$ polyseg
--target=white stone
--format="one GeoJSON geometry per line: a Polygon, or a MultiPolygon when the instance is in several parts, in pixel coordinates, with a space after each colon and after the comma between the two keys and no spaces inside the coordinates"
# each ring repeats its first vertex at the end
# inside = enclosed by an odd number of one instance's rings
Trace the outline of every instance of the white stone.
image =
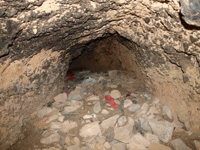
{"type": "Polygon", "coordinates": [[[51,122],[51,124],[50,128],[53,129],[60,129],[62,125],[60,122],[51,122]]]}
{"type": "Polygon", "coordinates": [[[186,145],[185,144],[180,138],[173,140],[170,142],[174,149],[177,150],[193,150],[191,148],[186,145]]]}
{"type": "Polygon", "coordinates": [[[62,124],[60,131],[64,133],[67,133],[72,129],[78,126],[77,123],[72,121],[67,120],[63,123],[62,124]]]}
{"type": "Polygon", "coordinates": [[[121,116],[117,121],[118,126],[120,127],[125,125],[127,121],[127,120],[126,116],[121,116]]]}
{"type": "Polygon", "coordinates": [[[101,127],[104,129],[106,129],[110,127],[114,127],[115,124],[117,119],[119,118],[119,115],[116,115],[111,117],[107,119],[106,119],[101,123],[101,127]]]}
{"type": "Polygon", "coordinates": [[[83,119],[91,119],[92,117],[92,115],[85,115],[84,114],[83,119]]]}
{"type": "Polygon", "coordinates": [[[66,93],[62,93],[54,97],[54,100],[57,101],[66,101],[67,99],[68,98],[66,93]]]}
{"type": "Polygon", "coordinates": [[[172,120],[173,118],[172,119],[172,114],[171,109],[167,106],[163,106],[163,109],[162,110],[164,115],[165,115],[170,119],[172,120]]]}
{"type": "Polygon", "coordinates": [[[108,113],[110,112],[105,109],[104,108],[101,112],[101,114],[105,115],[110,114],[108,113]]]}
{"type": "Polygon", "coordinates": [[[151,128],[154,134],[158,135],[158,137],[162,142],[167,143],[168,143],[172,136],[174,127],[173,124],[166,121],[158,121],[154,119],[152,119],[148,121],[151,128]]]}
{"type": "Polygon", "coordinates": [[[39,141],[43,144],[47,144],[46,145],[58,142],[60,141],[60,137],[59,134],[55,133],[53,134],[52,134],[46,137],[44,137],[39,141]]]}
{"type": "Polygon", "coordinates": [[[52,112],[53,111],[52,108],[47,107],[43,107],[42,109],[38,111],[37,116],[37,117],[41,119],[42,118],[46,115],[52,112]]]}
{"type": "Polygon", "coordinates": [[[99,101],[94,105],[93,109],[94,113],[99,113],[101,110],[101,105],[99,101]]]}
{"type": "Polygon", "coordinates": [[[129,111],[134,112],[138,111],[141,107],[139,104],[133,104],[129,106],[128,109],[129,111]]]}
{"type": "Polygon", "coordinates": [[[65,116],[62,115],[58,117],[58,121],[63,122],[65,117],[65,116]]]}
{"type": "Polygon", "coordinates": [[[80,136],[85,138],[88,137],[94,136],[101,135],[101,132],[100,127],[98,122],[92,122],[94,123],[87,124],[83,126],[80,130],[79,134],[80,136]]]}
{"type": "Polygon", "coordinates": [[[115,99],[117,99],[121,97],[121,92],[120,94],[119,90],[112,90],[110,94],[111,97],[115,99]]]}
{"type": "Polygon", "coordinates": [[[126,99],[124,102],[124,108],[125,108],[129,107],[132,103],[133,102],[129,99],[126,99]]]}
{"type": "Polygon", "coordinates": [[[82,107],[83,106],[83,102],[81,101],[72,100],[68,101],[67,105],[69,106],[64,107],[65,114],[66,113],[68,113],[73,112],[82,107]]]}
{"type": "Polygon", "coordinates": [[[95,95],[92,95],[86,98],[88,99],[85,100],[90,101],[96,101],[100,100],[99,96],[95,95]]]}

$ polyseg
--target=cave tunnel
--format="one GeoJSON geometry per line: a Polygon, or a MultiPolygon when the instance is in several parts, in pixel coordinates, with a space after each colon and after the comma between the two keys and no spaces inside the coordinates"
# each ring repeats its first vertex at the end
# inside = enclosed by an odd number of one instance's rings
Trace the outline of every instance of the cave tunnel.
{"type": "Polygon", "coordinates": [[[200,144],[200,31],[200,2],[193,0],[185,1],[167,0],[144,1],[136,0],[86,0],[82,1],[76,0],[63,1],[59,0],[2,0],[0,4],[0,137],[0,149],[5,150],[98,150],[154,150],[158,149],[175,150],[200,150],[200,144]]]}

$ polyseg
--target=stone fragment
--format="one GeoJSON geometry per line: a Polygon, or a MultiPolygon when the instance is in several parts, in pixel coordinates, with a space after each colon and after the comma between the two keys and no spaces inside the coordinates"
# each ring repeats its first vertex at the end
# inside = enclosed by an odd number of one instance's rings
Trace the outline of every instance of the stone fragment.
{"type": "Polygon", "coordinates": [[[114,130],[114,137],[115,139],[124,143],[129,143],[131,138],[133,134],[133,132],[132,134],[133,126],[128,124],[128,125],[121,127],[115,127],[114,130]]]}
{"type": "Polygon", "coordinates": [[[92,117],[92,115],[85,115],[84,114],[83,119],[91,119],[92,117]]]}
{"type": "Polygon", "coordinates": [[[160,99],[158,97],[154,97],[153,100],[152,104],[153,103],[155,105],[159,104],[160,103],[160,99]]]}
{"type": "Polygon", "coordinates": [[[144,103],[141,108],[140,113],[139,111],[139,115],[146,114],[149,108],[149,105],[146,103],[144,103]]]}
{"type": "Polygon", "coordinates": [[[110,112],[105,109],[104,108],[101,112],[101,114],[105,115],[110,114],[108,113],[110,112]]]}
{"type": "Polygon", "coordinates": [[[134,113],[135,112],[137,111],[142,107],[138,104],[133,104],[129,106],[128,109],[130,111],[134,113]]]}
{"type": "Polygon", "coordinates": [[[83,102],[81,101],[72,100],[68,101],[67,105],[69,106],[64,107],[64,113],[70,113],[75,111],[83,106],[83,102]]]}
{"type": "Polygon", "coordinates": [[[46,137],[44,137],[39,141],[43,144],[46,144],[47,145],[58,142],[60,141],[60,137],[59,134],[55,133],[53,134],[52,134],[46,137]]]}
{"type": "Polygon", "coordinates": [[[143,145],[141,145],[134,142],[130,143],[129,143],[127,147],[128,147],[128,150],[149,150],[143,145]]]}
{"type": "Polygon", "coordinates": [[[117,123],[119,127],[124,126],[126,124],[127,120],[126,116],[120,116],[122,117],[118,118],[117,123]]]}
{"type": "Polygon", "coordinates": [[[115,124],[117,119],[119,118],[119,115],[116,115],[111,117],[107,119],[106,119],[101,123],[101,127],[104,129],[106,129],[110,127],[114,127],[115,124]]]}
{"type": "Polygon", "coordinates": [[[151,143],[159,143],[159,141],[158,136],[151,133],[147,133],[149,132],[145,133],[145,138],[151,143]]]}
{"type": "Polygon", "coordinates": [[[112,143],[111,147],[112,145],[112,150],[126,150],[127,148],[126,149],[126,144],[125,143],[117,142],[116,143],[112,143]]]}
{"type": "Polygon", "coordinates": [[[109,77],[113,79],[116,77],[117,77],[118,73],[118,71],[116,70],[112,70],[108,72],[109,77]]]}
{"type": "Polygon", "coordinates": [[[111,145],[107,142],[106,143],[105,141],[104,146],[107,150],[110,150],[111,149],[111,145]]]}
{"type": "Polygon", "coordinates": [[[62,115],[58,117],[58,121],[61,122],[63,122],[65,117],[65,116],[62,115]]]}
{"type": "Polygon", "coordinates": [[[54,98],[55,102],[53,104],[54,107],[58,109],[62,108],[62,106],[63,108],[67,101],[67,94],[66,93],[62,93],[60,94],[55,97],[54,98]]]}
{"type": "Polygon", "coordinates": [[[130,143],[135,143],[141,145],[142,145],[147,148],[148,146],[149,148],[150,143],[146,138],[139,133],[138,133],[134,135],[133,135],[130,141],[130,143]]]}
{"type": "Polygon", "coordinates": [[[148,149],[149,150],[171,150],[171,148],[166,146],[162,144],[156,143],[151,143],[148,149]]]}
{"type": "Polygon", "coordinates": [[[70,93],[68,97],[68,100],[79,100],[83,98],[81,94],[81,91],[83,90],[75,90],[71,92],[70,93]]]}
{"type": "Polygon", "coordinates": [[[52,147],[43,149],[41,150],[62,150],[62,148],[56,147],[52,147]]]}
{"type": "Polygon", "coordinates": [[[163,109],[162,110],[164,115],[165,115],[170,119],[172,120],[172,114],[171,109],[167,106],[163,106],[163,109]]]}
{"type": "Polygon", "coordinates": [[[50,128],[53,129],[60,129],[62,125],[60,122],[51,122],[51,124],[50,128]]]}
{"type": "Polygon", "coordinates": [[[185,144],[180,138],[173,140],[170,142],[174,149],[177,150],[193,150],[191,148],[186,145],[185,144]]]}
{"type": "Polygon", "coordinates": [[[80,145],[72,145],[68,147],[67,146],[67,150],[81,150],[80,147],[80,145]]]}
{"type": "Polygon", "coordinates": [[[55,113],[57,114],[54,114],[47,119],[46,122],[47,123],[49,123],[57,119],[58,119],[59,115],[60,114],[55,113]]]}
{"type": "Polygon", "coordinates": [[[99,101],[94,105],[93,109],[94,113],[99,113],[101,110],[101,105],[99,101]]]}
{"type": "Polygon", "coordinates": [[[121,97],[121,92],[120,94],[119,90],[112,90],[110,94],[111,97],[115,99],[117,99],[121,97]]]}
{"type": "Polygon", "coordinates": [[[67,146],[70,146],[71,145],[71,141],[69,137],[68,136],[65,138],[65,142],[67,146]]]}
{"type": "Polygon", "coordinates": [[[162,142],[167,143],[168,143],[172,136],[174,127],[173,128],[173,124],[166,121],[158,121],[154,119],[150,119],[149,122],[149,124],[154,134],[158,135],[158,137],[162,142]]]}
{"type": "Polygon", "coordinates": [[[67,99],[68,98],[66,93],[62,93],[54,97],[54,100],[57,101],[66,101],[67,99]]]}
{"type": "Polygon", "coordinates": [[[151,108],[150,106],[149,112],[148,110],[147,115],[155,114],[159,114],[160,113],[158,109],[156,107],[152,106],[151,108]]]}
{"type": "Polygon", "coordinates": [[[95,95],[89,95],[91,96],[87,97],[86,101],[96,101],[100,100],[99,96],[95,95]]]}
{"type": "Polygon", "coordinates": [[[98,122],[92,122],[94,123],[87,124],[82,127],[79,132],[79,134],[80,136],[85,138],[86,137],[94,136],[101,135],[101,132],[100,127],[98,122]]]}
{"type": "Polygon", "coordinates": [[[52,112],[54,110],[51,108],[47,107],[43,107],[42,109],[38,111],[37,116],[37,117],[41,119],[42,118],[46,115],[52,112]]]}
{"type": "Polygon", "coordinates": [[[137,120],[139,120],[139,124],[141,128],[145,131],[151,132],[152,131],[148,121],[148,117],[145,115],[141,117],[137,120]]]}
{"type": "Polygon", "coordinates": [[[66,120],[62,125],[60,129],[61,132],[66,133],[67,133],[72,129],[78,126],[77,123],[72,121],[66,120]]]}
{"type": "Polygon", "coordinates": [[[197,150],[200,150],[200,141],[196,140],[195,139],[194,143],[197,150]]]}
{"type": "Polygon", "coordinates": [[[104,136],[106,137],[106,141],[109,142],[113,141],[114,137],[114,128],[112,127],[107,128],[104,132],[104,136]]]}
{"type": "Polygon", "coordinates": [[[78,137],[74,137],[73,142],[73,144],[78,145],[80,144],[80,139],[78,137]]]}
{"type": "Polygon", "coordinates": [[[129,107],[132,103],[133,102],[129,99],[126,99],[124,102],[124,108],[125,108],[129,107]]]}

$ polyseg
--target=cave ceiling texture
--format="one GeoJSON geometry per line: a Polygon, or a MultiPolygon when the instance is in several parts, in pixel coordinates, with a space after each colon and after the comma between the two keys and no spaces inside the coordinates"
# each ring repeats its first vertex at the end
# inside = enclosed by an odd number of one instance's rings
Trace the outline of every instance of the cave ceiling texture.
{"type": "Polygon", "coordinates": [[[155,96],[160,98],[163,103],[171,107],[174,118],[184,124],[186,129],[194,131],[200,131],[200,0],[93,0],[0,0],[0,148],[7,148],[17,140],[24,122],[28,121],[31,115],[37,107],[50,101],[60,90],[63,85],[63,81],[73,59],[81,54],[86,47],[93,47],[90,43],[94,42],[98,45],[98,40],[104,39],[110,37],[114,37],[114,41],[119,43],[125,47],[126,51],[122,51],[117,55],[126,54],[118,58],[124,63],[125,68],[130,70],[135,66],[134,61],[139,66],[141,73],[146,76],[146,86],[155,96]]]}

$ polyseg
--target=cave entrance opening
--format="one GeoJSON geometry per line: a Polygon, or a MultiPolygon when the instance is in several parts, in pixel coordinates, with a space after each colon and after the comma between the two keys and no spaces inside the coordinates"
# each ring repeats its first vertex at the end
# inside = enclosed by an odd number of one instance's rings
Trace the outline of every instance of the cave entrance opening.
{"type": "Polygon", "coordinates": [[[92,72],[96,72],[98,73],[103,72],[107,72],[111,70],[117,70],[124,73],[126,76],[132,78],[137,79],[137,83],[141,88],[145,88],[145,83],[146,77],[143,73],[138,60],[139,55],[140,55],[138,51],[139,49],[138,45],[121,36],[117,34],[114,34],[114,35],[103,37],[90,42],[84,47],[80,55],[76,56],[71,62],[69,65],[69,68],[68,73],[81,72],[79,71],[89,70],[92,72]]]}

